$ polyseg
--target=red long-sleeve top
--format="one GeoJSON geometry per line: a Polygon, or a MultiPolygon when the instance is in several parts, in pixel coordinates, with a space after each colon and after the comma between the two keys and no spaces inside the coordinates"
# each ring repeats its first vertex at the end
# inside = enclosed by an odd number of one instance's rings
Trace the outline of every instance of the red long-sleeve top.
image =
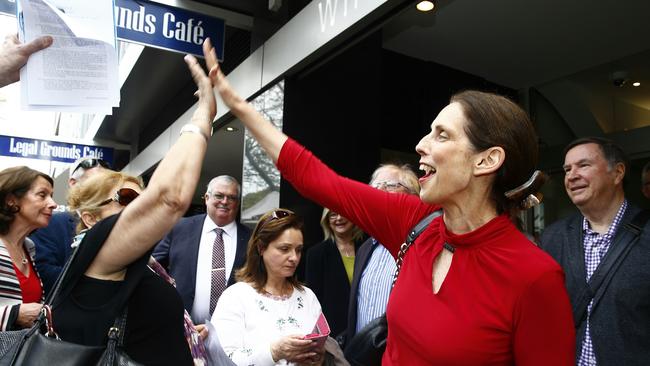
{"type": "MultiPolygon", "coordinates": [[[[425,365],[574,365],[575,339],[570,302],[564,286],[564,275],[558,264],[519,232],[505,215],[500,215],[473,232],[457,235],[447,230],[441,217],[435,219],[408,250],[400,275],[389,300],[387,314],[389,330],[386,351],[381,364],[410,366],[425,365]],[[449,271],[438,293],[433,293],[432,280],[433,263],[446,241],[456,248],[449,271]]],[[[302,195],[348,218],[382,243],[395,257],[409,230],[419,221],[438,207],[423,203],[417,196],[384,192],[338,175],[296,142],[290,139],[282,147],[278,163],[281,173],[302,195]]]]}

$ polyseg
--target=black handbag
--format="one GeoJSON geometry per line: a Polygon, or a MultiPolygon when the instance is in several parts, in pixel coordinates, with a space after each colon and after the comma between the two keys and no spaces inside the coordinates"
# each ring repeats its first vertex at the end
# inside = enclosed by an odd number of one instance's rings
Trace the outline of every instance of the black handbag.
{"type": "Polygon", "coordinates": [[[125,308],[108,332],[108,341],[106,346],[92,346],[82,345],[61,340],[55,332],[53,327],[50,306],[60,291],[62,283],[72,262],[76,256],[78,248],[76,247],[58,279],[53,291],[46,301],[41,313],[31,328],[14,331],[0,332],[0,366],[39,366],[43,365],[56,366],[88,366],[92,365],[105,366],[142,366],[128,357],[123,349],[123,339],[128,308],[125,308]]]}
{"type": "MultiPolygon", "coordinates": [[[[385,351],[388,332],[388,326],[385,314],[370,322],[354,335],[347,345],[344,351],[345,357],[352,366],[370,366],[381,365],[381,360],[385,351]]],[[[438,210],[429,215],[419,222],[409,233],[405,242],[400,248],[396,262],[397,268],[394,275],[392,286],[394,286],[401,269],[402,263],[407,250],[433,219],[443,214],[442,211],[438,210]]]]}

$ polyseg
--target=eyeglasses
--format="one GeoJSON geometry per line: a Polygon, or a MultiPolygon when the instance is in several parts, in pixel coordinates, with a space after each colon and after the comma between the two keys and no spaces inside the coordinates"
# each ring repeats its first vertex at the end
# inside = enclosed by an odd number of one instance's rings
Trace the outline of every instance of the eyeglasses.
{"type": "Polygon", "coordinates": [[[328,219],[331,220],[336,220],[338,216],[339,217],[344,217],[340,214],[335,212],[330,211],[328,215],[328,219]]]}
{"type": "Polygon", "coordinates": [[[113,197],[104,201],[99,204],[99,206],[103,206],[110,203],[114,201],[118,203],[122,206],[126,206],[139,196],[139,193],[133,189],[129,188],[122,188],[117,191],[113,197]]]}
{"type": "Polygon", "coordinates": [[[262,228],[270,222],[277,219],[281,219],[295,214],[293,212],[288,210],[279,209],[273,211],[270,216],[269,216],[263,221],[259,223],[258,224],[258,229],[262,228]]]}
{"type": "Polygon", "coordinates": [[[209,192],[205,195],[217,201],[221,201],[225,199],[229,202],[233,202],[238,200],[238,196],[236,195],[230,195],[219,193],[213,193],[209,192]]]}
{"type": "Polygon", "coordinates": [[[75,173],[78,169],[83,168],[81,169],[87,170],[100,166],[107,169],[111,169],[111,167],[109,163],[101,159],[92,158],[88,158],[83,160],[78,163],[72,171],[71,175],[75,173]]]}
{"type": "Polygon", "coordinates": [[[386,191],[391,192],[397,191],[401,189],[405,189],[406,191],[410,191],[410,189],[400,182],[394,181],[380,181],[372,184],[371,186],[374,188],[386,191]]]}

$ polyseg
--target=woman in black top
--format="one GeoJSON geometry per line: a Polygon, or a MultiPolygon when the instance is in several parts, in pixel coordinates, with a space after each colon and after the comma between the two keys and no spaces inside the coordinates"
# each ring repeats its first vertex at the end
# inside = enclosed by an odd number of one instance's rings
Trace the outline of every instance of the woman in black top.
{"type": "MultiPolygon", "coordinates": [[[[213,119],[216,113],[216,104],[210,80],[194,57],[186,56],[186,61],[198,88],[197,94],[199,101],[191,121],[181,129],[181,135],[155,171],[146,190],[142,191],[139,179],[121,173],[111,172],[89,178],[84,184],[75,186],[70,193],[69,206],[80,215],[80,229],[89,229],[82,240],[77,254],[66,276],[53,308],[54,326],[62,340],[89,345],[106,345],[107,332],[126,305],[128,309],[124,341],[126,353],[135,361],[148,365],[192,365],[192,358],[183,331],[183,304],[175,289],[151,271],[146,265],[153,247],[172,227],[188,208],[199,178],[213,119]]],[[[204,49],[211,49],[207,40],[204,49]]],[[[210,72],[217,72],[216,66],[210,72]]]]}

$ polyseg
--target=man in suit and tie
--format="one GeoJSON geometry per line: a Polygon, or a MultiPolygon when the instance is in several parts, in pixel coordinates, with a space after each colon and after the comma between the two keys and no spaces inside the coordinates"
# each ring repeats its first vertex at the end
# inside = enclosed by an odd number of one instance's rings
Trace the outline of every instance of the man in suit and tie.
{"type": "Polygon", "coordinates": [[[581,366],[638,365],[647,365],[650,360],[650,278],[650,238],[649,225],[639,228],[630,227],[630,223],[641,210],[626,200],[623,185],[626,168],[625,155],[620,147],[608,140],[596,137],[580,138],[569,144],[565,150],[564,171],[564,182],[567,195],[580,211],[553,224],[544,230],[540,245],[547,252],[562,266],[566,277],[566,286],[574,309],[587,308],[579,313],[579,325],[576,330],[577,364],[581,366]],[[600,278],[602,273],[606,276],[599,287],[586,289],[592,278],[600,278]],[[640,233],[636,242],[629,240],[631,232],[640,233]],[[613,263],[612,258],[619,258],[613,263]],[[585,297],[581,295],[592,293],[585,297]]]}
{"type": "Polygon", "coordinates": [[[177,289],[180,294],[186,309],[196,324],[201,324],[210,319],[218,298],[226,287],[236,282],[235,273],[245,262],[247,245],[250,237],[250,230],[236,221],[240,201],[241,187],[236,179],[230,176],[222,175],[212,179],[209,183],[204,197],[207,213],[181,219],[154,249],[153,255],[175,280],[177,289]]]}
{"type": "MultiPolygon", "coordinates": [[[[389,295],[391,290],[394,273],[396,269],[395,259],[383,245],[373,238],[369,238],[361,245],[357,251],[355,260],[348,312],[348,322],[345,342],[349,341],[357,332],[371,321],[385,313],[389,295]]],[[[377,168],[373,173],[370,183],[373,187],[392,193],[419,194],[419,186],[417,177],[408,165],[384,164],[377,168]]]]}

